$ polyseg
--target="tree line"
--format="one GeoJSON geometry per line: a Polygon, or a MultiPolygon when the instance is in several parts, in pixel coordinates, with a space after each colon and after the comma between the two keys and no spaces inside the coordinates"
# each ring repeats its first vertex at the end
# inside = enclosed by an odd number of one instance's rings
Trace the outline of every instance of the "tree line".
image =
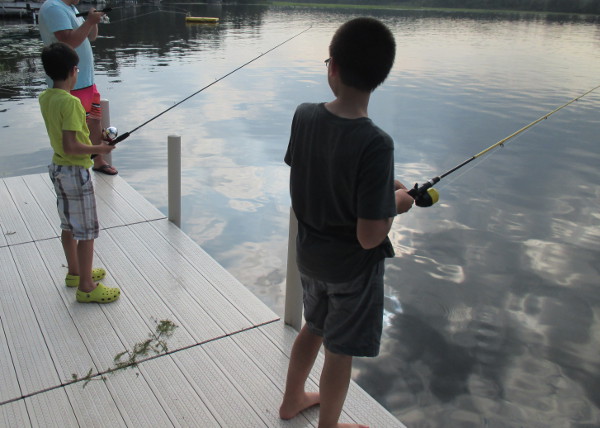
{"type": "Polygon", "coordinates": [[[466,9],[504,10],[525,11],[569,13],[574,14],[591,14],[600,15],[600,0],[287,0],[299,3],[353,4],[354,5],[382,5],[412,7],[437,8],[466,9]]]}
{"type": "Polygon", "coordinates": [[[417,0],[407,1],[399,0],[398,3],[410,3],[419,4],[423,7],[465,8],[508,10],[555,12],[567,13],[600,14],[600,0],[417,0]]]}

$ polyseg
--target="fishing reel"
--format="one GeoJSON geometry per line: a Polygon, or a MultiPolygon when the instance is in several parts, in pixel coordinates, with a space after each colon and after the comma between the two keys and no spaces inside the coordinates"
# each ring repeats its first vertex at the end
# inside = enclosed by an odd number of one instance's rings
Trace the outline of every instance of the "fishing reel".
{"type": "Polygon", "coordinates": [[[114,145],[115,143],[114,142],[118,135],[118,130],[115,126],[111,126],[102,130],[102,138],[110,145],[114,145]]]}
{"type": "Polygon", "coordinates": [[[433,188],[433,185],[440,181],[440,177],[435,177],[420,186],[416,182],[413,188],[408,191],[409,195],[414,198],[416,205],[420,207],[429,207],[433,205],[439,201],[439,194],[436,189],[433,188]]]}

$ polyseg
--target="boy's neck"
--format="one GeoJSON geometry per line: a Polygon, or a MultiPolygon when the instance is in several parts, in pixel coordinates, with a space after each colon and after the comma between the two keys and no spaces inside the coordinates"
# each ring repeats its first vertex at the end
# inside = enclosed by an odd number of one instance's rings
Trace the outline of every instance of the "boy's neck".
{"type": "Polygon", "coordinates": [[[350,119],[367,118],[368,116],[368,107],[370,96],[370,92],[360,91],[347,87],[337,88],[336,94],[336,99],[330,102],[325,104],[326,109],[333,114],[342,118],[350,119]]]}
{"type": "Polygon", "coordinates": [[[53,88],[57,89],[61,89],[66,91],[69,92],[72,90],[72,86],[70,82],[67,80],[55,80],[53,83],[53,88]]]}

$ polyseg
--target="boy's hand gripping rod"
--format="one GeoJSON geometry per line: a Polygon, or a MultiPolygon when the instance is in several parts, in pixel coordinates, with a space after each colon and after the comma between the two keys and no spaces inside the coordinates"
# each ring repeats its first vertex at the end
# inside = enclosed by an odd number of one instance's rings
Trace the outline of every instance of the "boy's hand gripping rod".
{"type": "Polygon", "coordinates": [[[415,200],[416,205],[422,207],[429,207],[436,203],[439,199],[438,191],[432,187],[445,177],[492,150],[497,147],[501,146],[509,140],[546,119],[555,113],[587,95],[600,87],[600,85],[571,100],[527,125],[505,138],[499,141],[439,176],[432,178],[420,186],[417,182],[412,189],[408,192],[415,200]]]}

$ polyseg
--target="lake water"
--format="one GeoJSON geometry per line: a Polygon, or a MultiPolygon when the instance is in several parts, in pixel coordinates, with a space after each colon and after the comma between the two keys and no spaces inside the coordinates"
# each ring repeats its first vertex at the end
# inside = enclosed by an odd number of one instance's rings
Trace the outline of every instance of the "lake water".
{"type": "MultiPolygon", "coordinates": [[[[289,211],[288,168],[283,162],[292,116],[297,103],[331,100],[324,61],[330,37],[340,24],[360,13],[375,16],[386,22],[397,36],[397,60],[388,81],[371,97],[370,116],[395,139],[397,178],[408,185],[439,175],[564,103],[600,84],[600,21],[594,18],[561,16],[292,9],[257,6],[215,6],[181,3],[154,8],[129,5],[111,12],[112,23],[100,26],[101,37],[94,43],[98,88],[109,101],[112,122],[122,134],[311,25],[311,29],[214,85],[139,130],[117,146],[112,158],[124,179],[166,213],[166,143],[168,134],[182,135],[183,200],[182,229],[275,311],[282,315],[289,211]],[[185,11],[195,16],[219,16],[219,25],[184,24],[185,11]]],[[[398,255],[387,262],[385,331],[379,358],[355,360],[353,378],[409,427],[584,427],[600,425],[600,88],[441,182],[441,202],[430,208],[416,208],[396,219],[390,236],[398,255]]],[[[44,172],[51,156],[36,97],[45,86],[38,54],[41,46],[36,28],[24,22],[0,21],[0,175],[9,176],[44,172]]]]}

